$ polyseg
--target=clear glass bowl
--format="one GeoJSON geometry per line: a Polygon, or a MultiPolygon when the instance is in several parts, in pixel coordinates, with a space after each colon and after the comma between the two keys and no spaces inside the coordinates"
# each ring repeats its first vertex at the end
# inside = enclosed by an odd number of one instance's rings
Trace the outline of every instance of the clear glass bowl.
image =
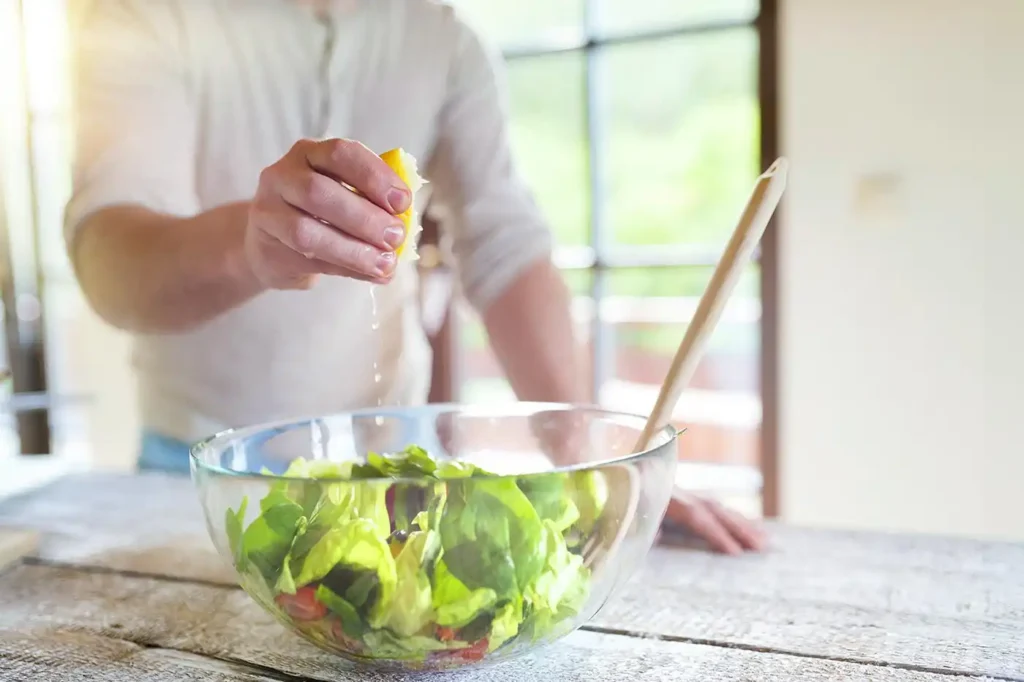
{"type": "Polygon", "coordinates": [[[381,669],[447,669],[506,660],[558,639],[591,619],[640,564],[653,543],[670,498],[677,460],[676,431],[669,427],[656,434],[651,450],[629,455],[643,427],[643,417],[569,405],[519,403],[495,408],[442,405],[362,411],[222,432],[194,446],[190,464],[212,540],[237,571],[241,585],[254,600],[286,626],[322,648],[381,669]],[[418,445],[440,464],[435,478],[398,471],[389,477],[351,478],[379,453],[399,452],[418,445]],[[465,478],[470,463],[490,473],[465,478]],[[306,461],[287,470],[298,457],[306,461]]]}

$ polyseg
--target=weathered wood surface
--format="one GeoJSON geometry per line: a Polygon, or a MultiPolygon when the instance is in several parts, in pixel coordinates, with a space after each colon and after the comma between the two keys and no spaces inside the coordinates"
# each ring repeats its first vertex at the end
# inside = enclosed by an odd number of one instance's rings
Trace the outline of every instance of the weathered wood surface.
{"type": "Polygon", "coordinates": [[[39,535],[37,531],[4,528],[0,525],[0,571],[10,565],[18,562],[25,557],[35,553],[38,547],[39,535]]]}
{"type": "MultiPolygon", "coordinates": [[[[1024,680],[1024,545],[929,537],[829,532],[773,527],[773,549],[764,555],[730,559],[696,551],[656,548],[643,570],[591,624],[591,630],[656,636],[747,649],[815,657],[899,666],[906,668],[1024,680]]],[[[190,481],[157,475],[142,476],[90,475],[69,477],[41,491],[0,504],[0,524],[32,527],[45,532],[39,555],[46,561],[233,585],[233,575],[214,552],[190,481]]]]}
{"type": "Polygon", "coordinates": [[[37,491],[0,501],[0,525],[35,529],[43,532],[38,555],[54,561],[176,576],[184,578],[234,583],[234,574],[218,556],[209,538],[195,488],[187,477],[146,474],[137,475],[88,474],[67,476],[37,491]]]}
{"type": "Polygon", "coordinates": [[[128,641],[90,635],[85,633],[31,630],[24,632],[0,630],[0,680],[14,682],[79,682],[92,681],[117,682],[275,682],[278,678],[264,676],[247,669],[185,653],[141,647],[128,641]]]}
{"type": "Polygon", "coordinates": [[[276,680],[334,682],[441,679],[462,682],[531,682],[539,679],[590,682],[632,680],[658,682],[730,679],[758,681],[787,680],[887,680],[895,682],[941,682],[949,677],[924,671],[889,668],[881,666],[592,633],[578,633],[536,655],[489,669],[433,676],[372,673],[351,666],[287,633],[238,589],[151,578],[41,566],[22,566],[0,577],[0,680],[103,680],[109,682],[144,680],[214,680],[221,682],[276,680]]]}
{"type": "Polygon", "coordinates": [[[1024,547],[963,541],[813,533],[777,528],[777,547],[767,555],[728,561],[706,554],[655,549],[641,574],[591,622],[591,626],[618,632],[653,632],[663,636],[857,660],[882,661],[954,672],[975,672],[1024,680],[1024,547]]]}

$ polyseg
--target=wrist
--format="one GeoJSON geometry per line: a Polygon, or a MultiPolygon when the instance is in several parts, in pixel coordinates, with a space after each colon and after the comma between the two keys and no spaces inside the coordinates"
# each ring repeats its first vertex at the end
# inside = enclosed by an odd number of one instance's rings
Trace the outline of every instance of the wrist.
{"type": "Polygon", "coordinates": [[[257,276],[247,252],[246,243],[246,235],[248,224],[248,203],[240,203],[224,207],[225,214],[223,224],[226,228],[223,269],[236,290],[247,296],[255,296],[265,291],[266,287],[257,276]]]}

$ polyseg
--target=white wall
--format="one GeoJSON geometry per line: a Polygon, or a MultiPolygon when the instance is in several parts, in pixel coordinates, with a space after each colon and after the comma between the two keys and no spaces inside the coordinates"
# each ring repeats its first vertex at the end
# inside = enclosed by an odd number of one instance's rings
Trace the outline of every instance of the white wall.
{"type": "Polygon", "coordinates": [[[1024,346],[1024,276],[1024,223],[1020,211],[1024,129],[1024,0],[783,0],[781,24],[782,144],[793,165],[781,239],[781,487],[783,518],[805,524],[1024,538],[1024,435],[1011,432],[1024,410],[1021,350],[1024,346]]]}

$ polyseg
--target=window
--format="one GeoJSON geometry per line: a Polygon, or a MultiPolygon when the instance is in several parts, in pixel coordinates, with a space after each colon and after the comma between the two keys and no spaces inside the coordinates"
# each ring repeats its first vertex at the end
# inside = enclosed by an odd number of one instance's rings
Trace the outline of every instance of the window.
{"type": "MultiPolygon", "coordinates": [[[[472,22],[501,46],[506,58],[514,143],[518,158],[557,236],[556,260],[564,270],[575,298],[574,313],[590,353],[594,378],[593,399],[610,408],[637,413],[648,409],[757,174],[762,170],[759,3],[755,0],[619,0],[499,2],[492,0],[456,0],[472,22]]],[[[735,294],[688,391],[675,412],[676,424],[689,430],[681,442],[681,456],[689,459],[756,466],[760,464],[762,319],[759,265],[754,263],[735,294]]],[[[487,345],[482,323],[462,304],[459,317],[456,398],[466,401],[504,401],[514,397],[487,345]]]]}
{"type": "MultiPolygon", "coordinates": [[[[48,378],[61,358],[44,342],[55,317],[42,314],[48,307],[48,278],[52,275],[70,279],[61,233],[63,207],[70,190],[70,178],[67,106],[67,8],[64,0],[0,0],[0,141],[0,223],[7,229],[2,247],[3,293],[6,338],[4,363],[14,372],[15,405],[47,406],[48,378]]],[[[33,409],[14,418],[5,414],[3,437],[5,453],[20,448],[24,454],[52,452],[51,433],[60,440],[65,432],[46,409],[33,409]]]]}

